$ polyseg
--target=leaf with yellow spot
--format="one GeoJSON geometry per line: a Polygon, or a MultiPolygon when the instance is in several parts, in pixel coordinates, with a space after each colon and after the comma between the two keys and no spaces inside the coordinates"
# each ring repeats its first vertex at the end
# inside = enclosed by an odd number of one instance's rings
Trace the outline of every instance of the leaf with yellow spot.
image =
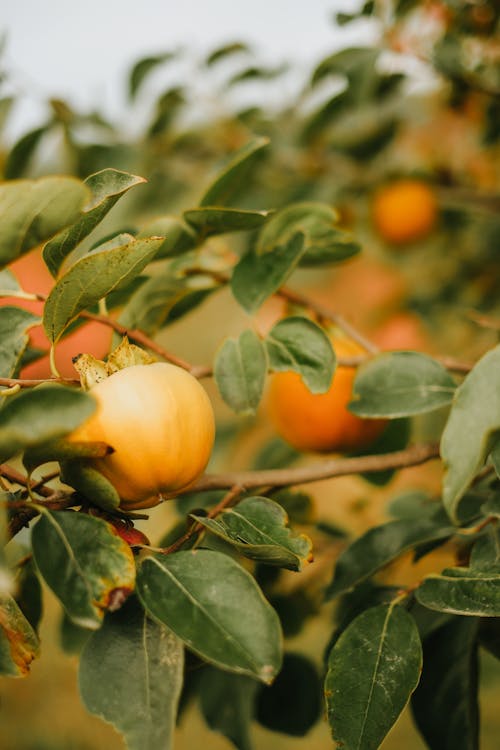
{"type": "Polygon", "coordinates": [[[34,630],[21,611],[14,599],[8,594],[0,595],[0,675],[16,677],[22,677],[28,674],[31,662],[39,655],[39,640],[34,630]]]}
{"type": "Polygon", "coordinates": [[[101,625],[105,611],[118,609],[135,587],[135,563],[130,547],[114,533],[111,526],[100,519],[72,511],[45,511],[33,529],[32,542],[34,557],[39,570],[48,585],[59,599],[71,620],[78,625],[91,629],[98,629],[101,625]]]}

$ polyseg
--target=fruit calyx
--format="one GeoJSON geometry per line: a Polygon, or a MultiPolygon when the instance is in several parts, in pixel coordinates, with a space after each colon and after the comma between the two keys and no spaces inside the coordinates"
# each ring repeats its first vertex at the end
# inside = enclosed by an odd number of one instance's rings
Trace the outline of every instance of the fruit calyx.
{"type": "Polygon", "coordinates": [[[116,372],[131,366],[152,364],[157,361],[150,354],[141,348],[129,342],[128,337],[125,335],[120,343],[109,355],[106,361],[98,359],[90,354],[82,353],[73,358],[73,364],[79,375],[81,385],[84,390],[90,390],[96,385],[109,377],[116,372]]]}

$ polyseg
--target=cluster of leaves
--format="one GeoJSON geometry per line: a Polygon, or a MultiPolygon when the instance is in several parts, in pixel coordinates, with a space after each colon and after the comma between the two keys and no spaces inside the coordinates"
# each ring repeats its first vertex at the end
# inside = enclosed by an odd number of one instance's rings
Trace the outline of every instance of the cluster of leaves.
{"type": "MultiPolygon", "coordinates": [[[[362,455],[344,460],[375,484],[389,483],[401,454],[411,457],[412,424],[422,415],[440,412],[444,425],[432,456],[440,455],[446,471],[441,499],[420,492],[397,496],[388,507],[391,520],[344,542],[326,591],[308,593],[305,583],[284,596],[279,584],[290,570],[299,580],[316,543],[339,546],[339,531],[316,520],[310,496],[289,488],[307,479],[290,465],[298,454],[277,441],[263,447],[243,481],[221,482],[229,492],[205,490],[177,499],[178,523],[151,547],[143,539],[133,553],[122,532],[136,519],[120,511],[116,490],[98,474],[85,472],[85,460],[108,450],[101,444],[68,447],[63,439],[95,409],[93,397],[68,383],[50,382],[30,387],[17,377],[24,363],[38,355],[30,348],[29,331],[40,318],[16,305],[0,307],[0,388],[0,461],[2,465],[0,581],[0,673],[23,677],[38,654],[42,580],[55,594],[64,609],[62,636],[66,650],[80,653],[79,689],[87,709],[115,725],[130,748],[172,748],[175,722],[194,694],[209,727],[224,734],[240,750],[252,748],[251,722],[295,736],[305,735],[326,709],[334,743],[348,749],[376,750],[409,700],[418,729],[432,750],[478,746],[478,646],[499,657],[500,604],[499,519],[500,455],[499,346],[486,352],[464,377],[452,374],[437,357],[406,351],[369,356],[357,373],[351,411],[361,417],[388,419],[388,428],[370,450],[371,464],[362,455]],[[379,573],[405,553],[417,561],[443,545],[456,550],[457,565],[428,575],[412,589],[381,585],[379,573]],[[335,600],[333,633],[314,661],[292,650],[289,642],[313,616],[324,613],[335,600]],[[83,470],[64,474],[64,481],[32,478],[46,462],[67,462],[83,470]]],[[[26,296],[7,266],[36,247],[43,246],[43,259],[55,280],[40,319],[54,347],[84,316],[120,310],[107,321],[118,333],[127,331],[147,348],[170,324],[202,309],[205,299],[229,287],[235,304],[248,313],[248,327],[237,336],[222,340],[209,368],[224,403],[241,418],[257,412],[269,373],[294,369],[314,394],[327,391],[337,364],[325,319],[298,294],[290,296],[296,307],[264,336],[256,333],[252,318],[271,295],[287,296],[286,282],[313,267],[325,271],[360,252],[356,232],[345,231],[332,204],[365,202],[376,184],[399,169],[391,156],[399,134],[408,130],[408,99],[403,73],[385,72],[377,49],[357,48],[334,54],[315,67],[305,97],[311,101],[329,82],[341,86],[319,104],[271,113],[260,108],[206,118],[204,125],[187,131],[180,120],[190,100],[184,86],[163,92],[142,137],[132,144],[98,115],[80,116],[61,101],[52,101],[50,121],[22,138],[7,155],[0,192],[0,293],[11,298],[26,296]],[[48,135],[61,132],[73,163],[62,169],[77,176],[17,179],[30,173],[48,135]],[[193,194],[217,161],[232,153],[203,192],[193,194]],[[79,137],[84,128],[97,134],[93,145],[79,137]],[[221,235],[231,236],[231,248],[210,242],[221,235]]],[[[476,254],[470,252],[470,232],[445,227],[444,242],[455,236],[455,262],[446,266],[451,282],[437,297],[440,305],[460,298],[474,270],[498,279],[491,241],[498,218],[466,218],[483,240],[476,254]]],[[[435,3],[450,10],[446,32],[436,49],[438,68],[453,81],[453,98],[497,85],[488,70],[462,70],[460,54],[450,53],[451,40],[465,49],[473,3],[463,12],[453,3],[435,3]]],[[[169,52],[139,61],[130,73],[130,106],[141,98],[150,76],[177,60],[169,52]]],[[[252,62],[229,76],[227,92],[249,80],[274,81],[287,71],[257,66],[252,62]]],[[[203,63],[207,74],[251,53],[240,43],[214,51],[203,63]]],[[[410,20],[419,3],[394,3],[396,28],[410,20]]],[[[491,118],[484,123],[484,148],[497,142],[491,118]]],[[[339,465],[334,460],[317,478],[335,475],[339,465]]],[[[360,15],[372,18],[376,4],[365,3],[360,15]]],[[[483,91],[485,111],[494,106],[491,92],[483,91]]],[[[459,175],[447,173],[445,184],[460,186],[459,175]]],[[[435,301],[420,294],[416,301],[422,309],[435,301]]],[[[484,306],[495,310],[496,296],[484,306]]],[[[355,24],[356,15],[338,20],[355,24]]]]}

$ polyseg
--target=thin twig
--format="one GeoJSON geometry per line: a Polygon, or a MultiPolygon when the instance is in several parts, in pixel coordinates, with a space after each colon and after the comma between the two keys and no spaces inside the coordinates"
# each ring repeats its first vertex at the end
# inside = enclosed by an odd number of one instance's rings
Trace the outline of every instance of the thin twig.
{"type": "MultiPolygon", "coordinates": [[[[218,504],[207,514],[207,518],[213,518],[215,517],[226,508],[233,504],[243,490],[243,488],[235,483],[231,488],[224,496],[218,504]]],[[[178,550],[190,539],[204,530],[204,526],[199,523],[194,523],[188,530],[188,531],[167,548],[161,550],[164,555],[170,554],[178,550]]]]}

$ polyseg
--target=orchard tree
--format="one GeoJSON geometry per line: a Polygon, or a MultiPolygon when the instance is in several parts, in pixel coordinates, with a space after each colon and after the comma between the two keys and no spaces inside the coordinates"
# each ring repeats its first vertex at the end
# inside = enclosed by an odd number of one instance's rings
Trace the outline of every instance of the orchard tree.
{"type": "MultiPolygon", "coordinates": [[[[207,724],[241,750],[252,750],[252,721],[290,736],[305,736],[319,720],[329,721],[333,747],[376,750],[409,702],[417,729],[430,749],[478,747],[478,663],[480,646],[499,658],[500,622],[500,406],[496,243],[498,197],[489,181],[499,143],[493,115],[500,85],[490,65],[498,13],[491,3],[391,3],[378,21],[386,47],[432,60],[446,93],[422,115],[436,129],[465,119],[477,139],[464,160],[436,154],[410,116],[420,104],[406,88],[408,75],[385,68],[378,47],[347,49],[322,61],[313,72],[305,98],[331,79],[344,86],[313,111],[295,103],[274,114],[262,109],[211,117],[197,130],[183,132],[175,117],[190,99],[182,88],[162,93],[144,137],[128,144],[99,116],[78,115],[64,102],[52,101],[50,121],[23,137],[5,156],[4,180],[0,185],[0,327],[3,335],[0,351],[0,674],[25,678],[40,651],[42,581],[61,603],[64,642],[79,655],[79,689],[86,708],[115,727],[131,750],[165,750],[175,747],[175,725],[188,703],[196,698],[207,724]],[[336,477],[359,476],[368,488],[391,487],[402,470],[431,462],[443,469],[440,493],[394,492],[382,520],[353,535],[317,516],[313,488],[336,477]],[[225,316],[245,320],[237,335],[221,326],[210,361],[188,361],[165,343],[172,326],[196,320],[200,341],[207,332],[206,305],[226,294],[225,316]],[[377,328],[387,306],[404,316],[422,314],[434,338],[404,337],[401,345],[377,328]],[[34,165],[48,132],[63,132],[67,164],[55,174],[37,175],[34,165]],[[335,617],[325,642],[316,644],[316,661],[293,651],[290,640],[315,618],[330,618],[335,617]],[[397,563],[407,557],[429,563],[425,574],[405,583],[397,563]],[[77,133],[84,124],[108,132],[107,143],[83,145],[77,133]],[[232,453],[237,440],[249,441],[251,454],[242,469],[232,453]],[[485,115],[478,128],[466,119],[465,100],[485,115]],[[325,301],[309,279],[338,286],[325,301]],[[370,302],[383,266],[392,281],[370,302]],[[443,334],[441,324],[459,317],[458,306],[474,308],[443,334]],[[411,33],[417,20],[433,31],[423,40],[411,33]],[[140,528],[147,517],[156,524],[152,540],[140,528]],[[251,442],[255,426],[264,425],[264,441],[251,442]],[[165,527],[164,506],[175,509],[175,520],[165,527]],[[344,292],[351,315],[336,307],[344,292]],[[473,154],[488,158],[477,174],[473,154]],[[416,169],[401,168],[411,156],[416,169]]],[[[176,60],[167,53],[139,61],[130,73],[131,107],[151,72],[176,60]]],[[[251,65],[232,73],[227,90],[252,78],[272,82],[286,71],[251,65]]],[[[244,44],[217,49],[203,63],[208,76],[215,66],[251,54],[244,44]]],[[[344,24],[378,16],[377,3],[366,3],[358,15],[338,18],[344,24]]]]}

